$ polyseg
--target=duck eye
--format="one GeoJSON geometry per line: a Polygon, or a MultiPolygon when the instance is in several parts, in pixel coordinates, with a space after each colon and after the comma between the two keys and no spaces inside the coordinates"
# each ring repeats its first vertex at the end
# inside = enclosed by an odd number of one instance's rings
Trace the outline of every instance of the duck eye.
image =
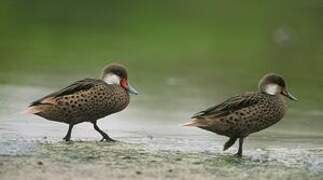
{"type": "Polygon", "coordinates": [[[121,77],[121,75],[122,75],[120,71],[116,71],[115,74],[121,77]]]}

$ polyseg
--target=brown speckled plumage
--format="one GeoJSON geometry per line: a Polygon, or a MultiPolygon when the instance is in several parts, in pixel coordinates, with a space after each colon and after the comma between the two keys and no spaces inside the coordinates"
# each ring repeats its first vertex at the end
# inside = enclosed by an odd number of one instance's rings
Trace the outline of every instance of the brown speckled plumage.
{"type": "Polygon", "coordinates": [[[192,117],[192,122],[185,125],[189,126],[194,126],[225,136],[230,137],[230,140],[225,144],[224,149],[225,150],[229,148],[239,139],[240,143],[239,150],[237,155],[242,156],[242,149],[243,139],[253,133],[260,131],[269,127],[281,120],[284,116],[287,110],[287,103],[283,96],[284,95],[295,100],[295,99],[287,90],[284,80],[279,75],[273,74],[269,74],[262,79],[259,87],[259,91],[255,92],[251,92],[232,97],[220,104],[198,113],[192,117]],[[276,94],[268,94],[268,84],[270,89],[273,84],[277,91],[276,94]]]}
{"type": "Polygon", "coordinates": [[[39,115],[49,120],[61,122],[77,124],[85,121],[91,122],[104,117],[113,113],[118,112],[126,108],[129,102],[129,95],[124,89],[117,85],[111,85],[107,84],[103,81],[99,80],[86,79],[81,81],[76,82],[75,84],[81,84],[87,82],[91,83],[91,88],[78,91],[71,94],[67,94],[62,96],[52,97],[46,98],[48,102],[43,104],[39,104],[40,108],[45,110],[36,114],[39,115]]]}
{"type": "MultiPolygon", "coordinates": [[[[70,141],[71,131],[74,125],[83,122],[89,122],[93,123],[95,129],[103,136],[103,140],[112,141],[114,140],[97,127],[97,120],[114,113],[119,112],[126,108],[129,103],[129,95],[127,87],[122,87],[121,83],[115,82],[118,84],[109,84],[103,80],[91,79],[83,79],[85,80],[78,81],[59,91],[53,93],[32,103],[30,106],[28,111],[35,114],[52,121],[62,122],[70,125],[68,133],[64,139],[70,141]]],[[[120,77],[120,81],[124,79],[126,82],[127,78],[126,70],[123,66],[114,64],[109,66],[105,70],[105,74],[113,73],[120,77]],[[109,69],[111,66],[115,67],[113,70],[109,69]]],[[[125,86],[128,86],[127,82],[125,86]]]]}

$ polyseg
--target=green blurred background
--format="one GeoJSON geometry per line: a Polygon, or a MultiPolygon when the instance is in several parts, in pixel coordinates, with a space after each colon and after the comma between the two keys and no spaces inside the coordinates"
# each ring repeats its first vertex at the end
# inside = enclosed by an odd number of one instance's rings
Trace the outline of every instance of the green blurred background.
{"type": "Polygon", "coordinates": [[[319,109],[323,107],[323,98],[321,94],[323,87],[322,67],[323,63],[323,2],[318,0],[306,1],[302,0],[264,1],[255,0],[245,1],[196,0],[146,1],[119,0],[113,1],[80,1],[0,0],[0,84],[34,85],[55,88],[65,86],[68,82],[82,78],[99,75],[103,65],[112,62],[119,62],[128,65],[131,81],[145,94],[165,97],[165,91],[175,92],[167,94],[168,98],[179,98],[182,93],[187,96],[199,96],[205,99],[221,99],[243,91],[255,89],[258,81],[262,75],[268,72],[281,73],[286,79],[291,91],[302,101],[293,107],[319,109]],[[194,87],[198,92],[189,93],[194,87]]]}

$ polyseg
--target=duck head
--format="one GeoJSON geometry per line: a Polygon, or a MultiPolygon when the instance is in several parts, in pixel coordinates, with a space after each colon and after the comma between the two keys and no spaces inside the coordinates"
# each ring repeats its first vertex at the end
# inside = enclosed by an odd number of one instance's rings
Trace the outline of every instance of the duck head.
{"type": "Polygon", "coordinates": [[[282,95],[292,100],[297,101],[297,98],[295,97],[288,91],[287,86],[283,77],[277,74],[271,73],[272,74],[267,74],[260,80],[259,85],[259,90],[264,93],[271,95],[282,95]]]}
{"type": "Polygon", "coordinates": [[[137,95],[139,94],[137,90],[136,89],[132,87],[128,81],[128,75],[126,67],[120,64],[109,64],[104,68],[101,79],[107,83],[108,84],[115,84],[120,86],[125,89],[125,90],[131,94],[137,95]]]}

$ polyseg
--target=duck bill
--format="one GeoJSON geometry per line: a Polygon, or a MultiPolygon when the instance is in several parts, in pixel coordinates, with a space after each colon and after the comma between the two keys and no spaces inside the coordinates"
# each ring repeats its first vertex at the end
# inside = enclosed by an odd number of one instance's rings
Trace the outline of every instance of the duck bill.
{"type": "Polygon", "coordinates": [[[294,101],[298,101],[298,99],[289,92],[286,90],[285,89],[282,93],[282,95],[283,95],[290,99],[294,101]]]}
{"type": "Polygon", "coordinates": [[[128,84],[127,90],[130,94],[137,95],[140,93],[132,86],[133,85],[128,84]]]}
{"type": "Polygon", "coordinates": [[[122,79],[120,82],[120,86],[122,87],[130,94],[138,95],[139,94],[138,92],[134,87],[130,85],[126,79],[122,79]]]}

